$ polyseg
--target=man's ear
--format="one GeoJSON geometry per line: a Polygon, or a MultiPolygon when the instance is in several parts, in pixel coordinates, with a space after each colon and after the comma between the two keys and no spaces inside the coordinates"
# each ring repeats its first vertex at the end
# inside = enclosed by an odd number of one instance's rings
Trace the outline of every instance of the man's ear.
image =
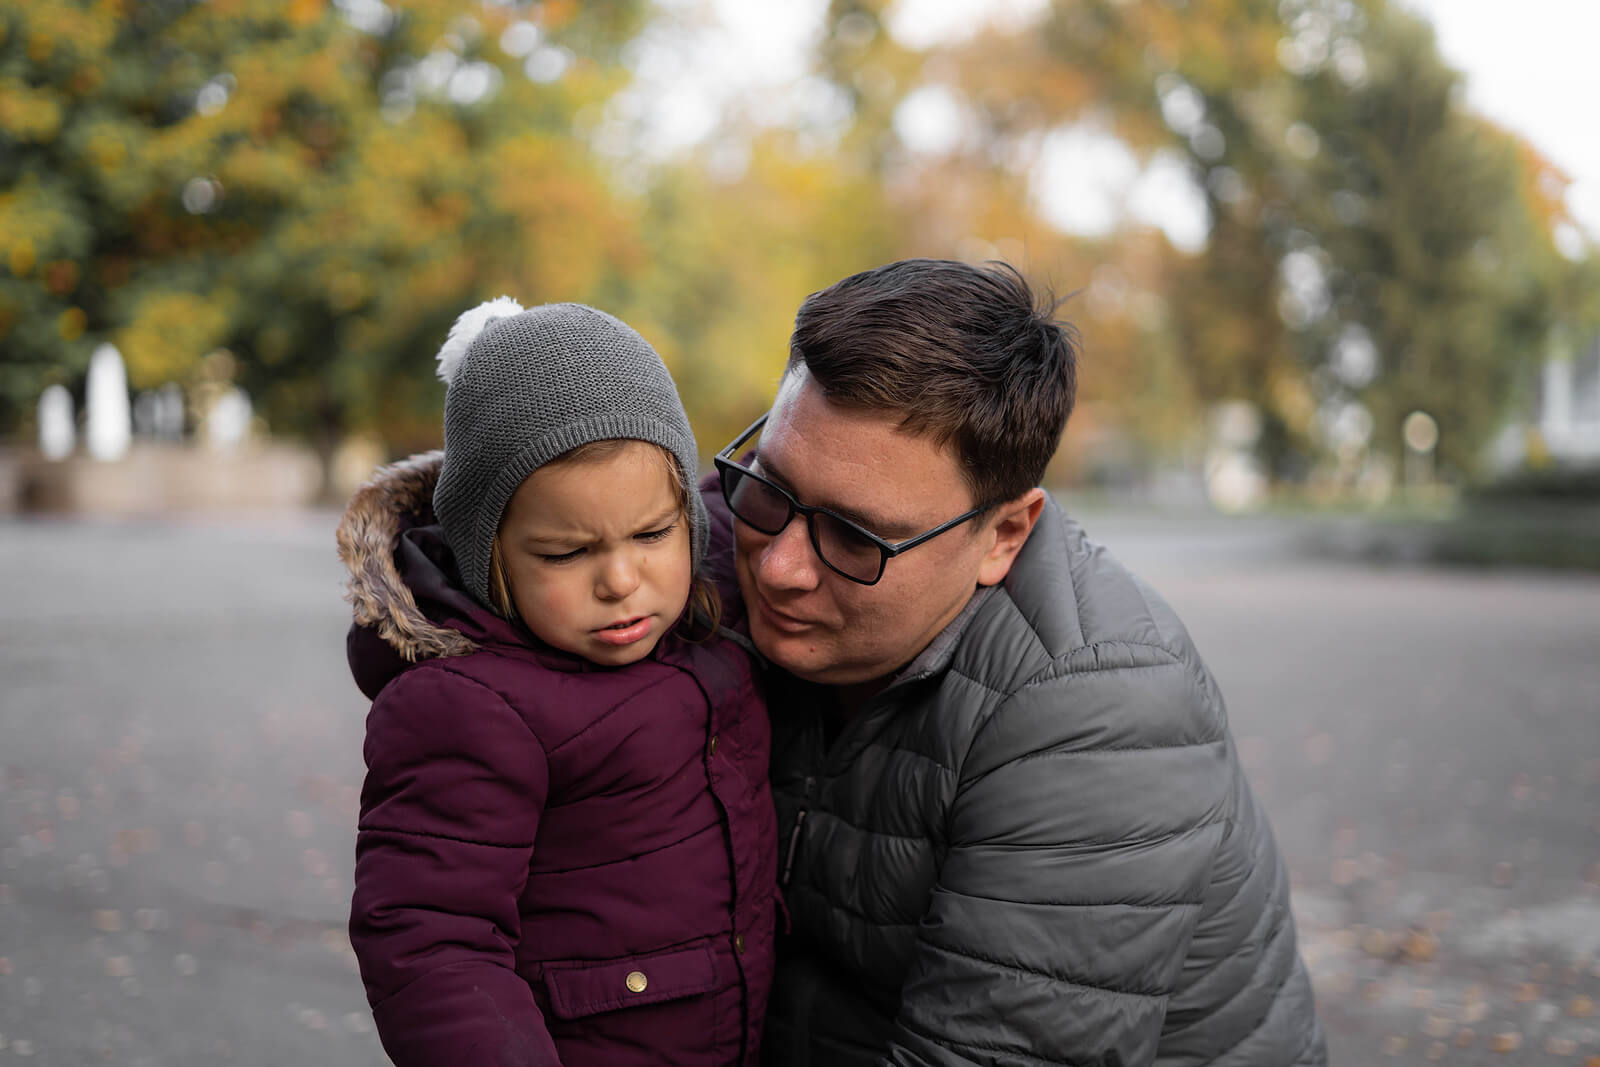
{"type": "Polygon", "coordinates": [[[992,530],[993,541],[979,564],[977,583],[982,586],[997,585],[1005,579],[1018,553],[1027,540],[1042,511],[1045,500],[1045,490],[1036,487],[1001,505],[986,521],[985,526],[992,530]]]}

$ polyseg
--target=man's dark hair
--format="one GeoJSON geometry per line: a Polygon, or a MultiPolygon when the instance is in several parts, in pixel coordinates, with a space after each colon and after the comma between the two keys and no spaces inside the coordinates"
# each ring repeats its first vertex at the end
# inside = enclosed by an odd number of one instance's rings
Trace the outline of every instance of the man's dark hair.
{"type": "Polygon", "coordinates": [[[908,259],[856,274],[806,298],[797,314],[787,369],[804,366],[830,404],[897,415],[901,429],[954,447],[978,506],[994,506],[1038,485],[1057,446],[1075,400],[1078,338],[1072,326],[1053,317],[1060,302],[1048,296],[1039,300],[1018,270],[998,261],[982,267],[946,260],[908,259]]]}

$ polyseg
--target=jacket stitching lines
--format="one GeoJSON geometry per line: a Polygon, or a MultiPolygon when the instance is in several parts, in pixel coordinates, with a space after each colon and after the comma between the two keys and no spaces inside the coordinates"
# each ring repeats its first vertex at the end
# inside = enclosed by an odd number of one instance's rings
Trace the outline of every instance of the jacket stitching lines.
{"type": "MultiPolygon", "coordinates": [[[[1213,1014],[1220,1014],[1248,993],[1255,994],[1259,989],[1258,982],[1261,977],[1261,963],[1269,961],[1272,947],[1281,942],[1286,929],[1283,923],[1275,919],[1264,941],[1251,937],[1243,946],[1256,950],[1252,953],[1259,962],[1245,981],[1213,1009],[1213,1014]]],[[[1272,999],[1253,1026],[1237,1040],[1219,1053],[1208,1063],[1222,1062],[1233,1052],[1263,1030],[1270,1018],[1273,1005],[1285,993],[1298,961],[1298,951],[1294,949],[1276,969],[1285,973],[1270,976],[1275,988],[1272,999]]],[[[1178,1030],[1180,1034],[1205,1024],[1209,1019],[1202,1017],[1178,1030]]],[[[1197,981],[1214,974],[1227,958],[1207,970],[1197,981]]]]}
{"type": "Polygon", "coordinates": [[[1212,827],[1226,820],[1219,818],[1212,818],[1187,824],[1181,828],[1163,833],[1140,837],[1119,837],[1084,839],[1077,838],[1034,845],[1030,844],[1008,845],[1004,843],[985,840],[970,842],[957,842],[952,845],[952,849],[973,850],[985,848],[1024,852],[1029,851],[1075,849],[1083,847],[1124,846],[1138,846],[1175,841],[1212,827]]]}
{"type": "MultiPolygon", "coordinates": [[[[547,756],[552,756],[566,746],[575,742],[594,729],[629,702],[650,689],[657,682],[647,682],[623,696],[598,716],[590,720],[577,732],[549,748],[539,739],[532,726],[516,705],[507,696],[488,684],[458,669],[446,665],[440,660],[428,661],[438,664],[438,669],[460,677],[496,695],[514,714],[545,751],[547,756]]],[[[484,650],[502,659],[513,659],[491,648],[484,650]]]]}
{"type": "MultiPolygon", "coordinates": [[[[1071,666],[1058,659],[1051,666],[1067,669],[1043,673],[1032,678],[1011,693],[1012,697],[1050,684],[1085,678],[1092,678],[1105,675],[1163,670],[1175,668],[1184,669],[1186,665],[1180,660],[1173,659],[1152,663],[1119,664],[1108,666],[1071,666]]],[[[1130,647],[1151,649],[1167,652],[1158,646],[1136,645],[1130,647]]],[[[1108,645],[1082,646],[1097,649],[1108,645]]]]}
{"type": "Polygon", "coordinates": [[[1100,747],[1089,749],[1067,749],[1057,748],[1028,752],[1007,761],[1007,765],[1038,759],[1113,755],[1130,752],[1167,751],[1195,748],[1210,748],[1225,744],[1225,740],[1221,738],[1210,739],[1162,745],[1137,745],[1100,747]]]}
{"type": "Polygon", "coordinates": [[[911,1025],[903,1017],[898,1021],[902,1027],[935,1044],[944,1047],[970,1049],[985,1052],[996,1053],[1011,1057],[1016,1057],[1043,1064],[1059,1064],[1065,1067],[1072,1067],[1073,1061],[1050,1059],[1036,1056],[1028,1052],[1000,1045],[957,1041],[946,1037],[937,1036],[911,1025]]]}
{"type": "MultiPolygon", "coordinates": [[[[1261,956],[1276,935],[1276,929],[1280,924],[1281,914],[1286,910],[1279,896],[1279,887],[1275,882],[1268,886],[1257,909],[1263,916],[1272,915],[1274,930],[1266,935],[1265,941],[1255,935],[1254,928],[1240,945],[1238,950],[1250,949],[1252,956],[1261,956]]],[[[1211,966],[1188,982],[1188,988],[1197,988],[1235,959],[1230,955],[1223,955],[1214,961],[1211,966]]],[[[1249,880],[1249,875],[1225,901],[1218,902],[1218,913],[1226,911],[1244,892],[1249,880]]],[[[1227,997],[1224,1006],[1233,1002],[1250,985],[1246,982],[1227,997]]],[[[1185,1024],[1179,1034],[1194,1024],[1185,1024]]],[[[1256,976],[1252,970],[1251,979],[1256,976]]]]}
{"type": "Polygon", "coordinates": [[[837,822],[853,831],[873,836],[878,836],[901,840],[924,842],[931,844],[933,839],[927,832],[902,833],[886,830],[881,830],[854,823],[834,812],[823,809],[817,809],[810,817],[825,813],[837,822]]]}
{"type": "Polygon", "coordinates": [[[1114,900],[1089,902],[1055,901],[1026,901],[964,893],[941,883],[936,887],[938,891],[975,900],[1003,903],[1026,907],[1085,908],[1122,908],[1145,911],[1164,911],[1181,907],[1200,907],[1204,902],[1200,900],[1184,900],[1156,903],[1144,903],[1114,900]]]}
{"type": "Polygon", "coordinates": [[[1009,695],[1008,691],[990,684],[959,668],[952,666],[948,672],[990,693],[1003,698],[1009,695]]]}
{"type": "MultiPolygon", "coordinates": [[[[1207,1062],[1211,1064],[1220,1063],[1264,1029],[1271,1017],[1272,1009],[1287,990],[1288,979],[1279,984],[1261,1017],[1251,1029],[1236,1041],[1207,1062]]],[[[1250,987],[1248,983],[1225,1002],[1224,1007],[1232,1003],[1250,987]]],[[[1312,1047],[1308,1041],[1306,1048],[1312,1047]]],[[[1276,939],[1276,934],[1269,941],[1276,939]]]]}
{"type": "Polygon", "coordinates": [[[1044,971],[939,944],[931,941],[923,941],[927,946],[933,950],[983,963],[1017,973],[1039,977],[1062,984],[1087,991],[1153,1000],[1163,1000],[1169,995],[1165,992],[1153,992],[1118,988],[1087,983],[1044,971]]]}
{"type": "Polygon", "coordinates": [[[1172,751],[1186,749],[1208,748],[1226,744],[1225,737],[1170,745],[1130,746],[1084,749],[1064,749],[1056,748],[1039,751],[1026,752],[1006,760],[960,781],[958,790],[963,793],[993,775],[1020,763],[1030,760],[1084,756],[1116,756],[1124,753],[1148,751],[1172,751]]]}
{"type": "Polygon", "coordinates": [[[874,741],[868,741],[861,746],[861,753],[870,750],[888,753],[904,754],[932,764],[939,770],[948,773],[955,773],[956,768],[948,765],[935,756],[910,747],[887,744],[881,744],[874,741]]]}
{"type": "Polygon", "coordinates": [[[842,901],[831,898],[814,884],[809,883],[796,888],[803,889],[820,899],[823,905],[829,909],[843,914],[847,920],[863,923],[878,929],[890,927],[907,928],[915,928],[921,926],[922,916],[900,921],[869,915],[860,909],[842,901]]]}
{"type": "Polygon", "coordinates": [[[423,831],[406,830],[382,826],[358,826],[358,833],[373,833],[392,834],[413,837],[445,840],[464,844],[496,848],[512,849],[531,848],[534,842],[518,842],[504,843],[480,840],[452,835],[423,831]]]}
{"type": "Polygon", "coordinates": [[[447,664],[444,660],[436,659],[418,665],[418,669],[431,668],[442,673],[459,678],[491,694],[499,700],[528,733],[540,750],[548,759],[548,752],[543,741],[534,730],[532,726],[518,708],[508,697],[497,689],[472,675],[447,664]]]}
{"type": "MultiPolygon", "coordinates": [[[[631,853],[623,860],[610,859],[579,867],[565,868],[530,868],[530,876],[562,875],[617,866],[651,856],[658,855],[666,850],[680,847],[686,842],[721,827],[721,819],[699,828],[684,837],[640,853],[631,853]]],[[[627,998],[630,1002],[634,1002],[634,998],[627,998]]]]}
{"type": "Polygon", "coordinates": [[[583,728],[557,744],[550,750],[552,755],[566,746],[575,743],[619,711],[630,701],[637,698],[658,683],[652,681],[644,683],[637,689],[622,697],[606,711],[591,719],[583,728]]]}
{"type": "Polygon", "coordinates": [[[1097,649],[1101,647],[1141,648],[1159,652],[1171,658],[1157,664],[1140,664],[1111,667],[1072,668],[1062,662],[1065,656],[1053,660],[1051,666],[1065,670],[1036,674],[1015,689],[1005,693],[974,731],[968,749],[969,754],[984,732],[991,726],[1013,699],[1019,695],[1056,682],[1085,677],[1121,672],[1183,666],[1182,660],[1169,650],[1159,646],[1136,642],[1101,642],[1078,647],[1097,649]]]}

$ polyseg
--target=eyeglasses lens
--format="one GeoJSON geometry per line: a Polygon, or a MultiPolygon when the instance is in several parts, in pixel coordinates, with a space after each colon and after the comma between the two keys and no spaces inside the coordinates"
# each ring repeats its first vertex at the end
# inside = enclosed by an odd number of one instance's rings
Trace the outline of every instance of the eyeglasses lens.
{"type": "Polygon", "coordinates": [[[738,518],[761,532],[771,535],[779,533],[787,523],[792,513],[787,499],[759,479],[747,476],[741,471],[724,468],[723,473],[724,493],[730,508],[738,518]]]}
{"type": "Polygon", "coordinates": [[[822,557],[831,565],[842,572],[861,581],[872,582],[879,576],[883,560],[881,551],[875,543],[862,537],[859,533],[825,513],[818,513],[813,516],[814,529],[822,557]]]}
{"type": "MultiPolygon", "coordinates": [[[[882,570],[883,556],[877,545],[846,524],[825,513],[810,515],[811,527],[819,554],[829,566],[857,580],[870,584],[877,580],[882,570]]],[[[735,516],[758,531],[770,535],[780,534],[794,513],[788,499],[761,479],[741,470],[725,467],[722,471],[724,496],[735,516]]]]}

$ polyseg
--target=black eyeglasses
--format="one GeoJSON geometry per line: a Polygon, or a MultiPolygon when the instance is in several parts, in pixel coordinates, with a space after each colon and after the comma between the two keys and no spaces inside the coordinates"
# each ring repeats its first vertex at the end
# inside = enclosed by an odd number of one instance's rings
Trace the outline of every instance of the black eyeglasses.
{"type": "Polygon", "coordinates": [[[783,488],[734,461],[732,457],[768,421],[765,413],[714,458],[724,499],[735,517],[762,534],[774,536],[782,532],[797,513],[805,517],[810,541],[819,559],[830,569],[848,580],[865,585],[875,585],[881,578],[888,560],[982,514],[987,508],[977,507],[913,538],[895,543],[886,540],[826,508],[804,505],[783,488]]]}

